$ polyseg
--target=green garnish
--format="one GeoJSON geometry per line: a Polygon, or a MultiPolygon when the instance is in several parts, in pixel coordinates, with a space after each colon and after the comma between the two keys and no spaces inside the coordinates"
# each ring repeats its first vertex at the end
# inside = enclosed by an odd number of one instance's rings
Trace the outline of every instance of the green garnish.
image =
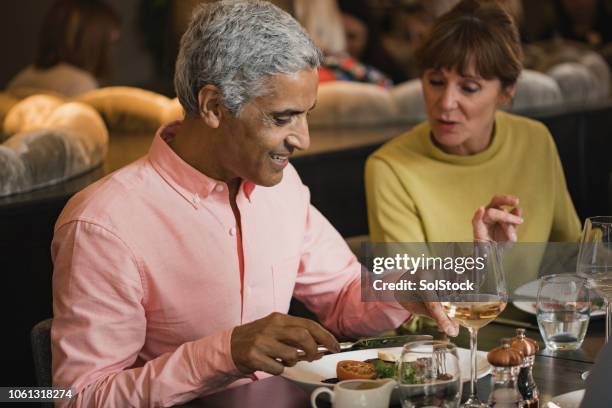
{"type": "Polygon", "coordinates": [[[424,377],[417,375],[416,369],[410,364],[406,364],[403,371],[401,381],[399,382],[406,384],[420,384],[424,383],[424,377]]]}
{"type": "Polygon", "coordinates": [[[376,378],[378,379],[391,378],[395,378],[396,372],[395,364],[386,363],[382,360],[378,360],[375,364],[376,378]]]}

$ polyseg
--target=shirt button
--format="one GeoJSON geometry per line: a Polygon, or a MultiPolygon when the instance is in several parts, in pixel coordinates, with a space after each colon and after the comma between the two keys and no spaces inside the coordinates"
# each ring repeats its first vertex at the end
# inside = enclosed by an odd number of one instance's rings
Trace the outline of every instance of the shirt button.
{"type": "Polygon", "coordinates": [[[252,292],[251,288],[247,286],[245,290],[247,296],[250,296],[252,292]]]}
{"type": "Polygon", "coordinates": [[[215,187],[215,191],[218,192],[223,192],[224,190],[224,186],[221,184],[217,184],[215,187]]]}
{"type": "Polygon", "coordinates": [[[236,229],[235,227],[231,227],[229,230],[229,234],[232,236],[235,236],[236,234],[236,229]]]}
{"type": "Polygon", "coordinates": [[[200,204],[201,200],[198,194],[197,193],[195,194],[194,195],[192,199],[193,203],[196,205],[200,204]]]}

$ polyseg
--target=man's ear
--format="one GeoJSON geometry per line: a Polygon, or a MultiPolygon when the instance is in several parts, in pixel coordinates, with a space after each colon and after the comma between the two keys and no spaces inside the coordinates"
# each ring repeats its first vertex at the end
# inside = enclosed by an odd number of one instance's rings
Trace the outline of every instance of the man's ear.
{"type": "Polygon", "coordinates": [[[213,85],[206,85],[199,90],[198,97],[199,115],[210,128],[218,128],[222,119],[223,111],[223,103],[219,89],[213,85]]]}

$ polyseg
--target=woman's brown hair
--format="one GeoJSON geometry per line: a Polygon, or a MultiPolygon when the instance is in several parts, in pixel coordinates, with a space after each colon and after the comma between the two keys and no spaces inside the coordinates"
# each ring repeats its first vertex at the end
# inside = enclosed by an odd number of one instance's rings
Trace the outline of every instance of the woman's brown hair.
{"type": "Polygon", "coordinates": [[[427,69],[454,69],[462,75],[468,74],[468,70],[473,68],[476,74],[486,79],[499,79],[504,88],[514,84],[519,77],[522,67],[522,52],[518,30],[511,16],[494,0],[464,0],[437,20],[423,43],[416,53],[417,62],[421,76],[427,69]]]}
{"type": "Polygon", "coordinates": [[[96,77],[106,74],[108,69],[108,54],[114,33],[118,32],[120,27],[120,19],[110,6],[99,0],[56,0],[46,15],[39,36],[38,50],[35,61],[35,66],[44,69],[49,68],[59,63],[67,63],[88,71],[96,77]]]}

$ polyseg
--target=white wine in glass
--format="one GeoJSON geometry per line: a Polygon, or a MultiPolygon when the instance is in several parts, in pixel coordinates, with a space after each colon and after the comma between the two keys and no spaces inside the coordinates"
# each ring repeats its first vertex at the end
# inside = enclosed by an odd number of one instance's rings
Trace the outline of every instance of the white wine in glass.
{"type": "Polygon", "coordinates": [[[506,307],[506,301],[495,295],[480,294],[472,295],[464,295],[465,301],[455,302],[442,302],[443,307],[448,316],[459,324],[467,328],[473,328],[478,329],[486,325],[496,318],[506,307]]]}
{"type": "Polygon", "coordinates": [[[460,281],[470,280],[474,285],[473,290],[447,292],[440,295],[440,301],[448,316],[459,324],[467,328],[470,335],[471,378],[470,385],[470,394],[463,406],[469,408],[483,408],[488,406],[478,399],[476,393],[476,376],[477,368],[476,363],[477,341],[478,330],[493,320],[505,309],[508,297],[503,269],[497,244],[491,241],[478,241],[468,244],[454,244],[452,257],[478,257],[483,262],[477,263],[483,267],[475,267],[457,274],[455,280],[460,281]]]}

